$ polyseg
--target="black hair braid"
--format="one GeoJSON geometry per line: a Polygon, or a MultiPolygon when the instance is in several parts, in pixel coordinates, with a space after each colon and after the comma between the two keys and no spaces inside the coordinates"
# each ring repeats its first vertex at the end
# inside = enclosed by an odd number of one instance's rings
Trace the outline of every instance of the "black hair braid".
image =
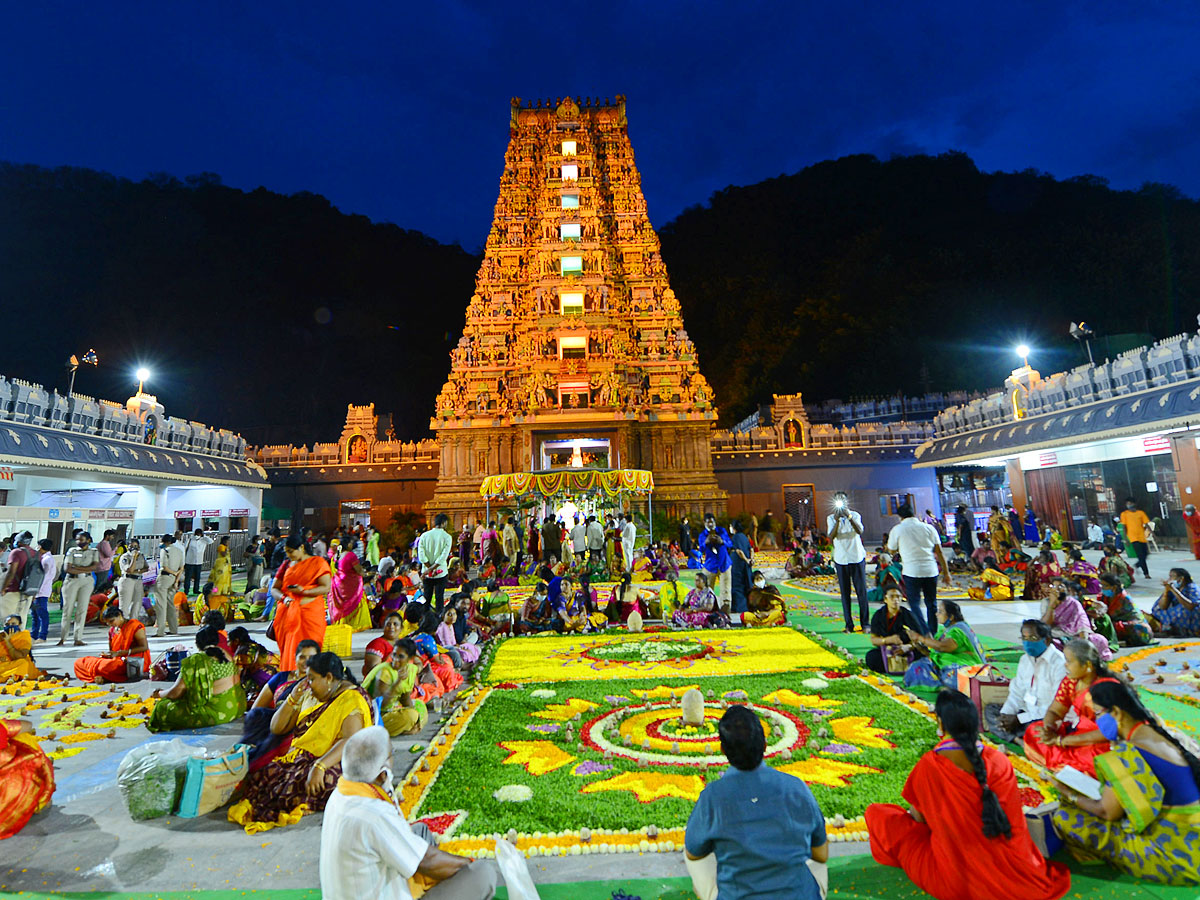
{"type": "Polygon", "coordinates": [[[1180,740],[1167,731],[1155,714],[1146,708],[1136,690],[1122,681],[1115,684],[1107,683],[1094,686],[1093,691],[1093,702],[1102,707],[1109,708],[1120,708],[1134,718],[1145,723],[1153,730],[1178,749],[1190,770],[1194,781],[1200,788],[1200,759],[1186,748],[1180,740]],[[1094,693],[1099,690],[1099,697],[1094,693]]]}
{"type": "Polygon", "coordinates": [[[957,744],[967,757],[982,792],[982,806],[981,813],[983,834],[988,838],[1011,837],[1011,824],[995,792],[988,786],[985,763],[977,743],[979,736],[979,719],[978,712],[971,700],[961,693],[953,690],[942,690],[935,701],[935,710],[944,730],[957,744]]]}

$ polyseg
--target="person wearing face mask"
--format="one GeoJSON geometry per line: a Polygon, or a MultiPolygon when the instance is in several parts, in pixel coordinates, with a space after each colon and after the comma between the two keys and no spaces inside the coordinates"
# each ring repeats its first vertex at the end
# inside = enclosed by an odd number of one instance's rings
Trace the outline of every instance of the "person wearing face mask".
{"type": "Polygon", "coordinates": [[[326,806],[322,827],[319,871],[322,897],[328,900],[357,900],[368,897],[380,900],[411,900],[414,885],[432,900],[491,900],[499,880],[495,865],[486,860],[473,860],[441,851],[432,832],[424,824],[410,825],[400,812],[394,791],[390,737],[382,725],[364,728],[347,741],[343,754],[343,772],[326,806]]]}
{"type": "Polygon", "coordinates": [[[1074,639],[1064,647],[1065,674],[1042,721],[1031,723],[1026,730],[1023,740],[1026,756],[1045,768],[1056,771],[1068,765],[1088,775],[1094,775],[1094,758],[1109,749],[1108,741],[1097,727],[1095,705],[1090,690],[1099,683],[1118,681],[1116,676],[1104,666],[1094,645],[1087,640],[1074,639]],[[1075,725],[1066,722],[1068,711],[1074,711],[1076,719],[1075,725]]]}
{"type": "Polygon", "coordinates": [[[1169,579],[1162,582],[1163,591],[1151,610],[1148,618],[1155,633],[1162,636],[1189,637],[1200,636],[1200,590],[1185,569],[1173,568],[1169,572],[1169,579]]]}
{"type": "Polygon", "coordinates": [[[743,624],[748,627],[766,627],[786,624],[786,607],[777,587],[766,583],[765,577],[761,571],[755,570],[752,574],[752,584],[747,599],[748,610],[741,615],[743,624]]]}
{"type": "Polygon", "coordinates": [[[1024,651],[1009,687],[1008,697],[1003,704],[989,703],[983,708],[983,717],[987,730],[1004,742],[1018,742],[1028,723],[1044,719],[1066,673],[1064,656],[1060,650],[1052,644],[1052,634],[1049,625],[1037,619],[1027,619],[1021,625],[1021,638],[1024,651]]]}
{"type": "Polygon", "coordinates": [[[978,712],[969,698],[954,689],[937,694],[935,709],[940,740],[916,762],[901,793],[910,807],[878,803],[867,806],[865,816],[873,859],[880,864],[901,868],[913,883],[939,900],[1058,900],[1070,889],[1070,872],[1065,866],[1044,859],[1029,834],[1013,768],[1005,753],[980,742],[978,712]]]}
{"type": "Polygon", "coordinates": [[[134,539],[129,542],[128,549],[120,556],[118,564],[121,573],[118,583],[119,604],[124,618],[136,618],[141,607],[144,590],[143,576],[148,569],[148,564],[145,557],[140,550],[140,542],[134,539]]]}
{"type": "Polygon", "coordinates": [[[82,635],[88,608],[88,602],[95,586],[94,574],[100,566],[100,553],[91,546],[92,538],[88,532],[82,531],[76,537],[77,545],[66,553],[64,560],[64,576],[61,590],[63,607],[58,646],[62,646],[67,638],[69,625],[73,620],[74,646],[84,646],[82,635]]]}
{"type": "Polygon", "coordinates": [[[1124,590],[1121,579],[1117,575],[1103,574],[1100,579],[1102,590],[1102,600],[1106,605],[1109,617],[1113,623],[1118,641],[1125,647],[1139,647],[1149,645],[1153,638],[1151,629],[1124,590]]]}
{"type": "Polygon", "coordinates": [[[12,679],[37,678],[43,674],[34,663],[32,656],[33,639],[30,632],[22,628],[19,616],[13,614],[5,620],[3,630],[0,634],[0,683],[12,679]]]}
{"type": "Polygon", "coordinates": [[[1089,799],[1059,784],[1064,804],[1050,816],[1054,827],[1070,848],[1100,859],[1141,881],[1181,886],[1200,886],[1200,855],[1196,851],[1195,837],[1200,826],[1200,761],[1144,707],[1133,687],[1117,682],[1097,684],[1092,692],[1099,729],[1112,744],[1112,749],[1095,759],[1096,774],[1103,786],[1100,800],[1089,799]]]}

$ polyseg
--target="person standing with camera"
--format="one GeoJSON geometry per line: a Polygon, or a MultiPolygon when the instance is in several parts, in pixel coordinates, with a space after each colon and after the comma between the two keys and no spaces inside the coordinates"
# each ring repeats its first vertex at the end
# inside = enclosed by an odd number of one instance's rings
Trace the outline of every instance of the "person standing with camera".
{"type": "Polygon", "coordinates": [[[843,490],[834,494],[834,512],[827,517],[827,533],[832,543],[832,555],[841,595],[846,633],[855,632],[851,604],[850,593],[852,584],[858,597],[860,626],[865,633],[869,628],[870,616],[866,585],[866,554],[861,538],[863,528],[860,514],[849,507],[847,496],[843,490]]]}

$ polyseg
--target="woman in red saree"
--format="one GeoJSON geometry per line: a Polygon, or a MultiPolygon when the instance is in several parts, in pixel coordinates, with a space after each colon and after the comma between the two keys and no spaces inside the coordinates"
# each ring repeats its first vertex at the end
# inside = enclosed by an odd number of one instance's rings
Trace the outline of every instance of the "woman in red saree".
{"type": "Polygon", "coordinates": [[[912,810],[893,804],[870,804],[865,812],[872,855],[879,864],[902,868],[913,884],[941,900],[1057,900],[1070,889],[1070,873],[1064,866],[1045,860],[1029,835],[1012,766],[1003,753],[979,743],[979,714],[968,697],[949,689],[939,694],[934,708],[945,738],[921,757],[907,779],[902,795],[912,810]]]}
{"type": "Polygon", "coordinates": [[[274,620],[274,634],[279,647],[280,671],[289,671],[294,668],[296,651],[301,640],[314,640],[323,646],[326,627],[326,597],[331,585],[331,571],[328,562],[311,554],[301,535],[293,534],[286,539],[287,567],[277,579],[276,589],[281,592],[274,620]]]}
{"type": "Polygon", "coordinates": [[[127,681],[126,668],[127,659],[141,657],[143,676],[150,667],[150,657],[147,638],[144,625],[136,619],[126,619],[118,606],[109,606],[102,614],[103,622],[109,626],[109,651],[98,657],[83,657],[75,661],[74,666],[76,677],[85,682],[123,682],[127,681]]]}
{"type": "Polygon", "coordinates": [[[1030,723],[1023,736],[1026,757],[1055,772],[1068,765],[1095,778],[1094,759],[1110,749],[1110,744],[1097,727],[1090,692],[1094,684],[1118,680],[1104,666],[1094,645],[1084,638],[1069,641],[1064,648],[1066,674],[1043,721],[1030,723]],[[1079,721],[1072,727],[1063,720],[1069,710],[1074,710],[1079,721]]]}
{"type": "Polygon", "coordinates": [[[54,789],[53,765],[41,749],[33,733],[33,726],[28,720],[0,719],[0,840],[8,838],[19,832],[33,815],[49,805],[54,789]]]}
{"type": "Polygon", "coordinates": [[[1024,599],[1042,601],[1048,598],[1048,588],[1052,579],[1063,576],[1063,569],[1057,561],[1053,552],[1048,546],[1043,546],[1037,558],[1028,566],[1025,577],[1024,599]]]}

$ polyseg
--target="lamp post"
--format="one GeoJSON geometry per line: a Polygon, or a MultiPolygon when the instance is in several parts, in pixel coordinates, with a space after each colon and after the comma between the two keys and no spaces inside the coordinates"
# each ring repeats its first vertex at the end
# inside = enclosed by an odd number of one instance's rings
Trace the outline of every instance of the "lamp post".
{"type": "Polygon", "coordinates": [[[138,381],[138,394],[143,394],[144,382],[151,377],[151,373],[146,367],[140,367],[135,371],[135,376],[138,381]]]}
{"type": "Polygon", "coordinates": [[[1094,366],[1094,360],[1091,345],[1091,340],[1094,336],[1094,330],[1083,321],[1076,323],[1072,322],[1069,329],[1069,333],[1077,342],[1081,343],[1085,346],[1088,356],[1090,365],[1094,366]]]}
{"type": "Polygon", "coordinates": [[[73,397],[73,386],[77,370],[81,364],[89,364],[94,366],[98,366],[98,357],[95,349],[89,349],[81,359],[73,354],[69,357],[67,365],[69,373],[68,398],[73,397]]]}
{"type": "Polygon", "coordinates": [[[1031,352],[1029,346],[1025,344],[1020,344],[1015,349],[1016,354],[1022,358],[1024,368],[1029,368],[1028,357],[1031,352]]]}

